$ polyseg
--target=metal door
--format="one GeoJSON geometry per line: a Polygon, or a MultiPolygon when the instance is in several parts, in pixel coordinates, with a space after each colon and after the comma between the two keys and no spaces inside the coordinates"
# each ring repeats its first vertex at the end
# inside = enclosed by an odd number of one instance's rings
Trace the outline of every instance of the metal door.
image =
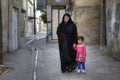
{"type": "Polygon", "coordinates": [[[57,39],[57,36],[56,31],[59,24],[61,23],[63,15],[65,14],[65,9],[53,9],[52,12],[52,39],[57,39]]]}
{"type": "Polygon", "coordinates": [[[18,49],[18,9],[17,8],[13,8],[12,15],[12,26],[11,31],[12,29],[12,33],[11,37],[12,35],[11,40],[12,38],[11,42],[12,40],[12,44],[11,48],[12,46],[11,50],[13,51],[17,49],[18,49]]]}

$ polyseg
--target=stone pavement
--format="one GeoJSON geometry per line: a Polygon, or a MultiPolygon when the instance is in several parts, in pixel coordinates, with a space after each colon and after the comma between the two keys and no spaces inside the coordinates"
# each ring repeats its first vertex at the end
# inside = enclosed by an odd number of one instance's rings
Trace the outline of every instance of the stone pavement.
{"type": "Polygon", "coordinates": [[[45,42],[44,38],[41,42],[41,40],[39,40],[39,36],[38,39],[37,39],[28,45],[23,48],[16,51],[11,54],[7,54],[5,57],[5,64],[11,67],[14,67],[14,70],[10,72],[6,73],[2,75],[0,75],[0,80],[34,80],[33,78],[34,64],[35,54],[35,50],[33,49],[37,48],[39,55],[38,53],[38,57],[37,72],[37,79],[35,80],[120,80],[120,62],[115,61],[110,57],[105,55],[103,51],[98,45],[94,46],[87,46],[87,63],[86,61],[87,74],[78,74],[74,71],[71,73],[67,73],[69,72],[62,74],[60,68],[60,63],[58,46],[57,42],[53,42],[45,44],[42,44],[45,42]]]}

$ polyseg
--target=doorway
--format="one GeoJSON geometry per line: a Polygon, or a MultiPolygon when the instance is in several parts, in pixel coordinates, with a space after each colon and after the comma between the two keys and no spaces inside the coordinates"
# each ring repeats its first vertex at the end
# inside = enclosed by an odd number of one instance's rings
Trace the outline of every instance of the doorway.
{"type": "Polygon", "coordinates": [[[55,40],[57,39],[57,34],[56,33],[58,25],[61,23],[63,15],[66,13],[65,6],[61,7],[52,7],[52,39],[55,40]]]}
{"type": "Polygon", "coordinates": [[[18,26],[18,9],[13,7],[12,12],[12,19],[11,32],[11,47],[10,51],[14,51],[14,50],[18,49],[18,31],[19,33],[18,26]]]}
{"type": "Polygon", "coordinates": [[[103,29],[104,41],[104,45],[107,45],[107,34],[106,36],[107,32],[106,19],[106,0],[103,0],[103,27],[104,31],[103,29]]]}

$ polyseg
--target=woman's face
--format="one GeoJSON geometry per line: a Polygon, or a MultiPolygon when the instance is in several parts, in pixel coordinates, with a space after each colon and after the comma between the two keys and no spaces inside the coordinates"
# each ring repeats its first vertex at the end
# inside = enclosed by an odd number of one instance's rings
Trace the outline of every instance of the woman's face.
{"type": "Polygon", "coordinates": [[[69,17],[68,16],[64,16],[64,22],[68,22],[69,21],[69,17]]]}

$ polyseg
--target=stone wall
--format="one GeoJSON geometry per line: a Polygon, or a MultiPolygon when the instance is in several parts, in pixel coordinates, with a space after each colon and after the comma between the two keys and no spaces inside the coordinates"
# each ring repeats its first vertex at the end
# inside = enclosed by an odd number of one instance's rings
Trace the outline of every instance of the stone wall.
{"type": "Polygon", "coordinates": [[[78,35],[83,35],[85,38],[85,43],[88,44],[99,44],[100,42],[100,15],[101,17],[100,13],[101,1],[99,0],[74,0],[74,20],[77,25],[78,31],[78,35]]]}
{"type": "Polygon", "coordinates": [[[107,25],[106,23],[107,27],[107,43],[108,51],[110,52],[107,52],[115,58],[115,59],[119,59],[120,61],[120,0],[107,0],[106,3],[106,15],[107,23],[106,21],[107,25]]]}

